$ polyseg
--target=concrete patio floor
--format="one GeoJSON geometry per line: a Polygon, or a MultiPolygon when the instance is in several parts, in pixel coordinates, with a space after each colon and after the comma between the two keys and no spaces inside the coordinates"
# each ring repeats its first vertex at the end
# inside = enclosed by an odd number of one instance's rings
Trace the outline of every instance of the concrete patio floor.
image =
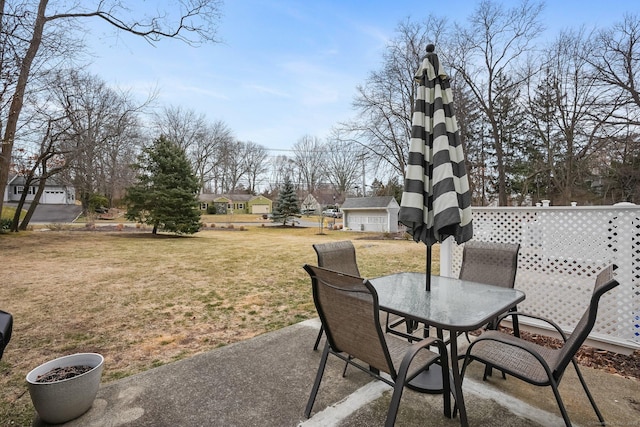
{"type": "MultiPolygon", "coordinates": [[[[144,372],[136,375],[102,385],[93,406],[87,413],[64,425],[89,427],[144,426],[258,426],[338,426],[347,427],[384,425],[392,388],[353,368],[349,369],[345,378],[341,376],[343,362],[331,356],[310,420],[305,420],[303,414],[322,352],[312,350],[319,326],[319,321],[311,320],[144,372]]],[[[504,380],[498,375],[483,383],[481,365],[474,364],[465,378],[464,391],[470,426],[500,426],[505,427],[562,426],[563,422],[550,389],[531,386],[512,378],[504,380]]],[[[640,426],[640,382],[589,368],[581,368],[588,384],[609,426],[640,426]]],[[[449,419],[442,415],[442,396],[421,394],[406,389],[402,398],[396,426],[459,426],[459,418],[449,419]]],[[[571,366],[559,388],[573,424],[580,427],[599,424],[571,366]]],[[[36,418],[34,426],[46,426],[36,418]]]]}

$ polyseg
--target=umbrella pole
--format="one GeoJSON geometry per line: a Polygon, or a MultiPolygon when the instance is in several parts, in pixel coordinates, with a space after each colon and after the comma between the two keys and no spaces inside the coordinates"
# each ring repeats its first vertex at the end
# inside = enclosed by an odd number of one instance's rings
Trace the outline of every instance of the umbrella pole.
{"type": "Polygon", "coordinates": [[[426,277],[425,279],[426,291],[430,291],[431,277],[431,272],[432,250],[432,246],[427,244],[426,249],[426,277]]]}

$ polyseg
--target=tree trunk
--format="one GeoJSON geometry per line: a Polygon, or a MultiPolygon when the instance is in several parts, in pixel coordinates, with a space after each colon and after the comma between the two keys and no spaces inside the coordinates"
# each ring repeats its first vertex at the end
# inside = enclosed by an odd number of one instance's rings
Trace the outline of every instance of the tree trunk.
{"type": "Polygon", "coordinates": [[[46,178],[40,177],[38,188],[33,200],[30,205],[24,218],[20,225],[19,230],[25,231],[39,203],[41,196],[44,191],[46,183],[46,178]]]}
{"type": "Polygon", "coordinates": [[[27,190],[30,186],[33,180],[33,174],[29,173],[25,179],[25,183],[21,197],[18,203],[11,227],[11,232],[18,232],[19,228],[20,218],[20,214],[24,206],[28,192],[27,190]]]}
{"type": "MultiPolygon", "coordinates": [[[[0,189],[4,190],[7,186],[10,167],[11,165],[11,158],[15,135],[19,118],[24,102],[24,96],[32,64],[41,45],[45,21],[45,11],[49,0],[40,0],[34,27],[33,35],[23,61],[20,68],[20,72],[14,94],[13,94],[0,151],[0,189]]],[[[3,203],[4,198],[0,200],[0,212],[2,211],[3,203]]]]}

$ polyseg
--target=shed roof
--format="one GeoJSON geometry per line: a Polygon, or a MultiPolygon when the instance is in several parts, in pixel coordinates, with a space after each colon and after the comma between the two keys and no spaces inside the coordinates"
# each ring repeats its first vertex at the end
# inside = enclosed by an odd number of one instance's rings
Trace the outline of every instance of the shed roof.
{"type": "Polygon", "coordinates": [[[398,204],[393,196],[380,196],[376,197],[347,198],[341,207],[343,210],[348,209],[356,209],[379,208],[399,208],[398,204]]]}

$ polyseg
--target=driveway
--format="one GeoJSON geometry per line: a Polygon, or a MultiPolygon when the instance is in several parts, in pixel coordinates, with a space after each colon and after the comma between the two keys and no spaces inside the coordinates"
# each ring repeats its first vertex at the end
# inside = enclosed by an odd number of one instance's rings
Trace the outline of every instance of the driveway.
{"type": "MultiPolygon", "coordinates": [[[[39,204],[36,209],[29,223],[71,223],[82,213],[82,207],[78,205],[50,204],[39,204]]],[[[4,202],[6,206],[17,207],[17,203],[4,202]]],[[[26,204],[24,209],[29,208],[26,204]]]]}

